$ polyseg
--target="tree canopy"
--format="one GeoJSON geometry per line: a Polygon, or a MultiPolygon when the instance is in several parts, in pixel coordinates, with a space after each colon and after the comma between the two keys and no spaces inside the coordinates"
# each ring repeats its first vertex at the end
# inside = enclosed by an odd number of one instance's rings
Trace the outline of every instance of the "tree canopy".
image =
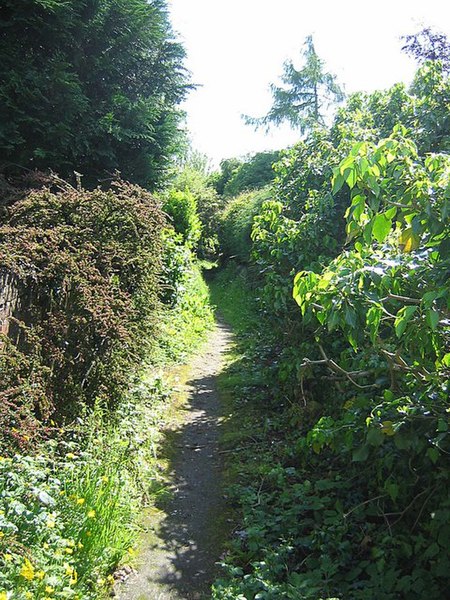
{"type": "Polygon", "coordinates": [[[444,72],[450,73],[450,43],[445,34],[433,30],[429,27],[426,27],[417,33],[403,36],[404,43],[402,50],[417,60],[421,64],[428,60],[435,61],[441,61],[444,72]]]}
{"type": "Polygon", "coordinates": [[[67,177],[75,170],[83,174],[87,183],[93,183],[119,169],[125,179],[152,187],[158,181],[172,151],[178,128],[179,116],[177,105],[184,97],[188,88],[186,72],[183,67],[184,49],[174,38],[168,18],[165,0],[78,0],[69,3],[61,0],[5,0],[0,9],[0,150],[3,164],[32,168],[52,168],[67,177]]]}
{"type": "Polygon", "coordinates": [[[283,73],[280,79],[284,85],[280,87],[274,84],[270,85],[273,98],[273,104],[267,115],[259,118],[244,117],[248,124],[269,129],[271,125],[279,125],[284,122],[288,122],[292,127],[297,128],[303,133],[311,128],[316,124],[324,124],[325,111],[333,103],[342,101],[344,97],[343,91],[336,82],[335,76],[325,71],[324,64],[317,54],[314,45],[312,36],[308,36],[305,41],[303,52],[304,65],[300,70],[296,69],[292,60],[286,61],[283,65],[283,73]]]}

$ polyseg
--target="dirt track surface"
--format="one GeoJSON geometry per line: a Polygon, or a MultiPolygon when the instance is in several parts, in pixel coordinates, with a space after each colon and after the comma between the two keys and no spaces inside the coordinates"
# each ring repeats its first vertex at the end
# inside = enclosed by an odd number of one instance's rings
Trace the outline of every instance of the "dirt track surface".
{"type": "Polygon", "coordinates": [[[150,532],[144,544],[137,573],[131,576],[118,592],[121,600],[205,600],[210,598],[210,588],[216,569],[215,563],[219,560],[224,527],[224,503],[221,485],[220,455],[218,451],[218,420],[222,413],[216,386],[216,378],[222,367],[225,352],[232,336],[225,325],[219,323],[211,333],[207,342],[198,355],[190,363],[188,380],[185,384],[188,398],[182,423],[170,437],[176,447],[171,467],[173,498],[160,510],[154,510],[147,518],[150,532]]]}

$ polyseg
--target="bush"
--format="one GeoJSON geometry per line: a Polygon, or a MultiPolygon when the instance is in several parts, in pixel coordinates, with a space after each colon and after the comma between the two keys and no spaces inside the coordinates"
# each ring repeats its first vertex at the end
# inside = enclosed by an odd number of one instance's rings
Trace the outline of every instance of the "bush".
{"type": "Polygon", "coordinates": [[[182,238],[182,242],[190,248],[195,249],[201,236],[201,224],[197,212],[197,204],[195,198],[191,192],[186,188],[184,192],[176,189],[171,189],[168,194],[163,203],[163,209],[167,214],[172,225],[176,233],[180,234],[182,238]]]}
{"type": "Polygon", "coordinates": [[[220,216],[219,236],[220,248],[225,258],[236,257],[242,262],[248,262],[252,246],[251,235],[254,217],[260,212],[262,204],[271,197],[271,192],[268,188],[263,190],[244,193],[229,201],[220,216]]]}
{"type": "Polygon", "coordinates": [[[14,275],[22,305],[17,309],[18,345],[13,356],[5,357],[9,344],[0,345],[1,360],[10,372],[0,383],[0,393],[3,400],[17,406],[31,402],[46,417],[54,409],[66,413],[76,413],[79,405],[102,395],[112,405],[129,381],[130,365],[138,363],[148,347],[143,342],[154,329],[157,317],[161,255],[161,233],[165,219],[156,200],[141,188],[119,181],[106,191],[99,189],[93,191],[77,190],[63,183],[60,189],[51,188],[49,180],[44,188],[20,193],[7,209],[0,231],[0,270],[14,275]],[[38,378],[39,386],[31,385],[38,378]]]}

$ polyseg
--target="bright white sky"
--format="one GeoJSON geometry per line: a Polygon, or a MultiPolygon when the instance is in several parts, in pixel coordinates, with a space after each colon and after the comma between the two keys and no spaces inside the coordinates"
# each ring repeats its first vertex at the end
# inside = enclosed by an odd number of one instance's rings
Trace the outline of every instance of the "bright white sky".
{"type": "Polygon", "coordinates": [[[300,136],[287,127],[275,130],[268,135],[245,124],[240,115],[263,116],[271,106],[270,82],[277,83],[285,60],[291,58],[297,67],[301,66],[300,53],[306,36],[312,33],[317,54],[325,61],[326,69],[335,74],[347,93],[386,88],[399,81],[410,82],[416,66],[415,62],[400,51],[401,43],[400,36],[419,31],[424,25],[443,31],[450,38],[450,0],[293,0],[168,0],[172,24],[188,53],[187,66],[191,72],[193,82],[201,86],[191,93],[183,108],[187,113],[187,124],[194,148],[209,156],[216,167],[221,158],[235,157],[264,150],[280,149],[296,142],[300,136]]]}

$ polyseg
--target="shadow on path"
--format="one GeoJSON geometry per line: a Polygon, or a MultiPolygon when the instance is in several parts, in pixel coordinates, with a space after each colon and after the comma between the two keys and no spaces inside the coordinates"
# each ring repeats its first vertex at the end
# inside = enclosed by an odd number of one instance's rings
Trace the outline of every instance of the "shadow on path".
{"type": "Polygon", "coordinates": [[[148,525],[154,531],[149,536],[144,548],[139,572],[130,578],[119,596],[124,600],[205,600],[210,597],[210,588],[221,552],[221,546],[226,528],[225,508],[221,483],[221,462],[218,450],[220,403],[216,387],[216,378],[222,367],[223,355],[232,335],[225,325],[219,323],[211,334],[201,354],[192,361],[189,380],[185,384],[188,394],[184,420],[180,427],[167,433],[166,441],[173,457],[170,464],[173,498],[148,516],[148,525]]]}

